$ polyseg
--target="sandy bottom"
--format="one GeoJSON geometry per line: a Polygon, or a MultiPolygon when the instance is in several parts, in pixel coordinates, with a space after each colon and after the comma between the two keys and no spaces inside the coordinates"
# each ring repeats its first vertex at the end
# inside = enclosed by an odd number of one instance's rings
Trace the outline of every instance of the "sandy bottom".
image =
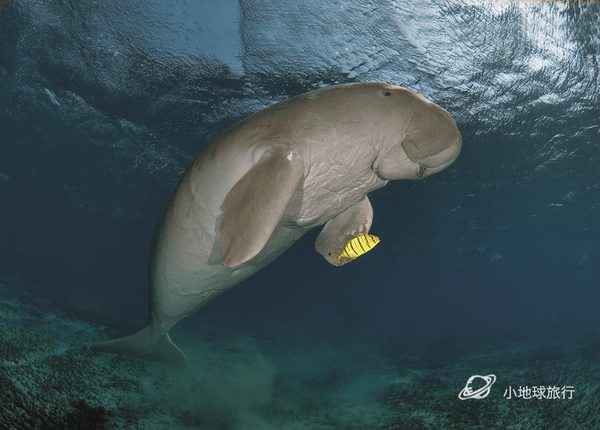
{"type": "MultiPolygon", "coordinates": [[[[109,315],[60,303],[41,296],[21,281],[0,277],[0,429],[144,429],[202,429],[217,430],[322,429],[341,430],[362,429],[600,429],[600,336],[586,333],[505,340],[491,344],[438,345],[432,344],[385,351],[372,345],[297,342],[276,340],[262,334],[223,332],[217,327],[194,327],[193,318],[173,335],[190,360],[189,369],[179,370],[166,365],[88,351],[89,345],[136,330],[132,322],[115,323],[109,315]],[[458,399],[470,376],[495,374],[496,378],[485,398],[458,399]]],[[[474,378],[466,395],[486,386],[483,378],[474,378]]]]}

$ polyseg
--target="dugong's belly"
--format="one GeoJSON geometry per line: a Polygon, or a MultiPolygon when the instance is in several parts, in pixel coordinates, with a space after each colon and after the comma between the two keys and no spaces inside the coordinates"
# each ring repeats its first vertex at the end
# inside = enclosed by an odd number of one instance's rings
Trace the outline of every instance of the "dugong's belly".
{"type": "Polygon", "coordinates": [[[220,261],[221,257],[220,236],[217,229],[218,217],[203,208],[194,199],[185,177],[179,186],[158,227],[153,243],[150,264],[150,290],[151,312],[154,318],[162,320],[178,320],[190,315],[220,295],[271,263],[314,225],[299,225],[293,222],[284,222],[276,229],[265,247],[254,259],[234,268],[224,267],[220,261]]]}
{"type": "Polygon", "coordinates": [[[179,319],[188,316],[221,294],[271,263],[304,234],[311,229],[325,223],[363,199],[367,193],[383,186],[387,182],[377,177],[371,168],[374,150],[364,144],[356,151],[348,151],[346,145],[333,145],[325,158],[311,148],[312,141],[303,138],[296,142],[293,150],[302,155],[306,167],[301,184],[294,194],[281,220],[262,249],[254,258],[234,267],[225,267],[221,262],[222,253],[219,226],[223,203],[231,190],[255,165],[265,151],[261,142],[247,143],[244,147],[234,140],[238,133],[234,131],[218,139],[201,153],[180,181],[155,235],[150,266],[151,307],[154,314],[160,314],[165,318],[179,319]]]}

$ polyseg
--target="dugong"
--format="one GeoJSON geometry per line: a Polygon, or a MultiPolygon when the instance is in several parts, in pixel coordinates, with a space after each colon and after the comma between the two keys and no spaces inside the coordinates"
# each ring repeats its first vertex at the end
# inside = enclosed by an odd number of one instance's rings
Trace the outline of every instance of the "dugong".
{"type": "MultiPolygon", "coordinates": [[[[92,350],[126,355],[183,366],[187,365],[187,358],[168,336],[169,329],[245,279],[271,263],[304,234],[314,227],[324,225],[315,243],[316,250],[332,265],[337,261],[329,254],[340,254],[348,241],[369,231],[374,213],[366,194],[385,185],[391,180],[424,178],[449,166],[459,155],[463,139],[447,111],[413,91],[384,83],[352,83],[314,90],[283,101],[260,111],[230,128],[208,145],[189,166],[180,180],[157,227],[153,241],[149,265],[150,312],[147,326],[134,335],[98,344],[92,350]]],[[[352,261],[342,257],[337,266],[352,261]]]]}

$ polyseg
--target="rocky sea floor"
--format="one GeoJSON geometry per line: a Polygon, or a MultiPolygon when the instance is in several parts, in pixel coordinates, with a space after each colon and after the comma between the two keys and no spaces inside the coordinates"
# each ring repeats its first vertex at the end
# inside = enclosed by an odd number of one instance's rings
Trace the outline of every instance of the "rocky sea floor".
{"type": "MultiPolygon", "coordinates": [[[[185,371],[129,358],[89,352],[89,345],[136,330],[132,323],[125,322],[117,329],[107,315],[71,306],[41,295],[23,282],[3,276],[0,283],[0,429],[89,429],[173,429],[248,430],[259,429],[377,430],[410,429],[600,429],[600,335],[580,333],[517,339],[456,345],[424,345],[382,352],[369,345],[350,345],[287,343],[248,333],[223,332],[217,327],[194,328],[193,321],[175,333],[191,364],[185,371]],[[496,377],[486,397],[460,400],[458,396],[471,376],[492,374],[496,377]]],[[[483,378],[474,378],[470,388],[476,392],[484,383],[483,378]]]]}

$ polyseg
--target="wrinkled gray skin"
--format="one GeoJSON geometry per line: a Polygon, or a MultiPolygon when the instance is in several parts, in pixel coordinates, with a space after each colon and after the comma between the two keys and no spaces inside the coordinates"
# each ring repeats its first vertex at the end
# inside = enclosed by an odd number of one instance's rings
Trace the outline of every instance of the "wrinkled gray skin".
{"type": "MultiPolygon", "coordinates": [[[[384,83],[355,83],[316,90],[295,97],[258,112],[226,131],[201,152],[182,177],[156,230],[150,261],[150,315],[148,325],[137,334],[95,346],[93,350],[123,354],[185,366],[188,360],[170,340],[168,330],[180,320],[189,316],[232,287],[271,263],[306,232],[315,227],[325,224],[316,242],[316,249],[330,264],[335,263],[330,254],[339,254],[350,239],[369,231],[373,213],[367,194],[397,179],[420,179],[443,170],[459,156],[462,140],[456,125],[447,111],[412,91],[384,83]]],[[[340,266],[351,261],[342,257],[340,266]]]]}

